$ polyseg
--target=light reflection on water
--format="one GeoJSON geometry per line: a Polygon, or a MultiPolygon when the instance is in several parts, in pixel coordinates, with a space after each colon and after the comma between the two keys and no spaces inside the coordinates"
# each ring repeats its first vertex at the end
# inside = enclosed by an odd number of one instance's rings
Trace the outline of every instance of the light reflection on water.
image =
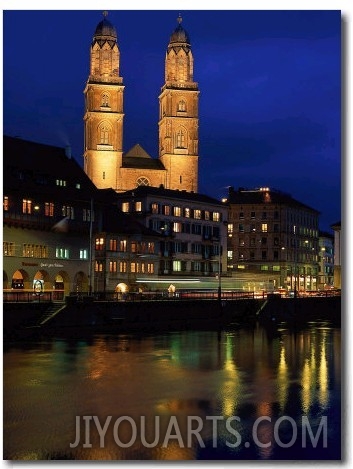
{"type": "MultiPolygon", "coordinates": [[[[41,459],[111,460],[270,459],[340,459],[340,384],[341,380],[340,357],[340,330],[327,323],[313,323],[296,332],[285,328],[268,330],[257,325],[253,328],[219,332],[200,332],[188,331],[140,337],[133,335],[110,336],[98,335],[88,340],[54,339],[28,343],[6,344],[4,354],[4,459],[22,460],[41,459]],[[327,417],[328,445],[324,448],[321,440],[315,449],[312,444],[302,449],[301,424],[303,415],[307,416],[313,431],[317,430],[323,415],[327,417]],[[119,416],[128,416],[136,422],[137,436],[135,443],[125,448],[114,439],[113,426],[119,416]],[[298,436],[287,449],[273,439],[277,420],[283,416],[292,418],[298,428],[298,436]],[[93,423],[86,442],[82,416],[97,416],[102,427],[108,416],[112,417],[101,449],[99,435],[93,423]],[[240,445],[232,449],[226,444],[238,441],[226,426],[226,419],[236,417],[239,421],[233,420],[231,425],[241,437],[240,445]],[[75,440],[76,415],[81,417],[81,442],[76,448],[69,448],[75,440]],[[141,416],[145,417],[146,441],[152,443],[159,434],[155,444],[148,448],[141,440],[141,416]],[[188,417],[193,416],[192,429],[201,424],[200,440],[188,430],[188,417]],[[261,444],[256,444],[252,432],[259,416],[262,420],[257,429],[256,436],[261,444]],[[217,424],[216,437],[213,425],[215,416],[224,419],[217,424]],[[177,427],[168,427],[175,415],[177,427]],[[163,445],[168,429],[170,438],[163,445]],[[84,447],[87,440],[93,447],[84,447]],[[156,416],[160,425],[158,433],[156,416]]],[[[126,421],[119,426],[119,438],[123,444],[132,440],[132,426],[126,421]]],[[[282,442],[291,441],[293,427],[287,419],[279,427],[282,442]]]]}

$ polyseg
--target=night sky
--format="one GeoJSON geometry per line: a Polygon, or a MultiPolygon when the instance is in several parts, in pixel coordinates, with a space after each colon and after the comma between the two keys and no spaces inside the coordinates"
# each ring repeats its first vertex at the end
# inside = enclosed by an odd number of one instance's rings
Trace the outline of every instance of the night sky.
{"type": "MultiPolygon", "coordinates": [[[[183,26],[189,34],[194,58],[194,80],[198,82],[200,91],[199,134],[200,143],[199,192],[220,198],[226,195],[228,186],[251,188],[266,186],[289,193],[298,200],[321,212],[319,228],[328,231],[331,224],[341,219],[341,103],[341,11],[332,10],[181,10],[183,26]]],[[[82,166],[83,140],[84,87],[88,77],[90,44],[96,27],[103,17],[102,10],[7,10],[3,10],[3,130],[4,134],[62,147],[71,145],[73,155],[82,166]]],[[[178,10],[109,10],[108,19],[117,29],[120,52],[120,72],[125,84],[124,152],[138,142],[153,157],[158,157],[158,96],[164,81],[164,63],[166,48],[171,34],[177,25],[178,10]]]]}

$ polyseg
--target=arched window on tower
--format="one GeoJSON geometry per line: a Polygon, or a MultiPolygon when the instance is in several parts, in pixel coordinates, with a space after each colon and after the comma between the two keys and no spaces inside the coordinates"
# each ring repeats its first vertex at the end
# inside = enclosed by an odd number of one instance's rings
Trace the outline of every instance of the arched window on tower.
{"type": "Polygon", "coordinates": [[[110,137],[110,130],[109,126],[105,123],[102,123],[99,127],[99,132],[100,144],[107,145],[109,145],[110,137]]]}
{"type": "Polygon", "coordinates": [[[180,129],[177,134],[176,145],[177,148],[186,148],[186,146],[185,141],[186,141],[184,132],[180,129]]]}
{"type": "Polygon", "coordinates": [[[101,107],[109,107],[109,97],[108,93],[104,93],[102,94],[101,107]]]}
{"type": "Polygon", "coordinates": [[[177,111],[180,112],[185,112],[186,110],[186,104],[184,100],[180,100],[178,103],[178,106],[177,111]]]}

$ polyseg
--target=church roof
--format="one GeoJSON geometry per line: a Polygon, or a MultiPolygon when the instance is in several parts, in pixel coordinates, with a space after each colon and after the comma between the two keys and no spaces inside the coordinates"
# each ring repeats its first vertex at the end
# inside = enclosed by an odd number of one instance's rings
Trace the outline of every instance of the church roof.
{"type": "Polygon", "coordinates": [[[104,17],[103,20],[99,22],[96,28],[93,38],[93,44],[96,40],[99,44],[103,44],[106,41],[111,44],[111,46],[116,43],[117,39],[117,33],[115,28],[111,22],[106,18],[107,14],[107,12],[103,13],[104,17]]]}
{"type": "Polygon", "coordinates": [[[122,164],[122,168],[129,168],[150,169],[163,170],[165,169],[162,163],[159,159],[152,158],[139,144],[135,144],[129,151],[123,155],[122,164]]]}
{"type": "Polygon", "coordinates": [[[151,157],[143,148],[140,144],[136,144],[127,152],[126,152],[124,156],[131,157],[147,158],[151,158],[151,157]]]}
{"type": "Polygon", "coordinates": [[[170,40],[170,44],[181,44],[179,43],[186,44],[190,44],[190,38],[186,30],[182,27],[181,22],[182,22],[182,18],[179,14],[178,21],[178,25],[177,27],[172,34],[170,40]]]}

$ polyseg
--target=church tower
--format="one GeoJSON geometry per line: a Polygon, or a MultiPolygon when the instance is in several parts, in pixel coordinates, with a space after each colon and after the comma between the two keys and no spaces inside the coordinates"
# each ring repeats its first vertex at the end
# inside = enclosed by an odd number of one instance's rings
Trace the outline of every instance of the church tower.
{"type": "Polygon", "coordinates": [[[120,53],[117,41],[117,34],[115,28],[106,18],[108,12],[103,12],[104,19],[97,25],[90,48],[90,70],[89,77],[84,90],[85,103],[84,126],[84,170],[98,189],[110,188],[117,189],[119,185],[122,162],[123,144],[123,97],[124,91],[123,80],[119,73],[120,61],[120,53]]]}
{"type": "Polygon", "coordinates": [[[159,158],[167,171],[166,188],[171,189],[177,189],[198,192],[198,105],[199,95],[198,84],[193,81],[193,58],[189,36],[181,24],[183,19],[179,16],[178,25],[172,34],[167,48],[165,60],[165,83],[161,90],[159,98],[159,158]]]}

